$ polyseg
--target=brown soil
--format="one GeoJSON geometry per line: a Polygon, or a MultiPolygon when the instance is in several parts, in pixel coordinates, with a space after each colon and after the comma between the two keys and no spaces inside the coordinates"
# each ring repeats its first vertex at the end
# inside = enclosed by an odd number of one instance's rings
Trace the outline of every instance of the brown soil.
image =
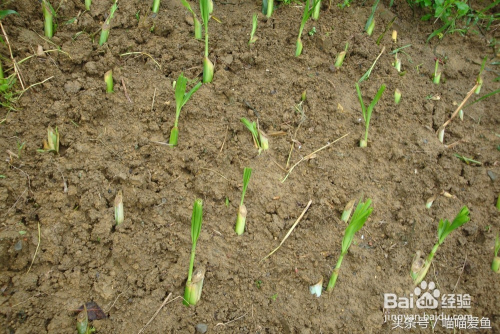
{"type": "MultiPolygon", "coordinates": [[[[158,17],[150,19],[150,1],[123,1],[113,21],[109,42],[100,48],[92,37],[109,11],[110,1],[94,1],[91,12],[83,12],[83,1],[61,1],[57,30],[51,43],[42,39],[43,19],[38,1],[17,1],[7,5],[21,14],[2,20],[17,62],[35,53],[38,45],[53,52],[26,60],[19,66],[26,86],[50,79],[26,91],[16,105],[18,112],[1,111],[0,150],[2,157],[0,187],[0,326],[6,333],[75,333],[75,309],[92,299],[103,308],[109,318],[92,322],[98,333],[138,333],[168,296],[182,296],[189,263],[191,210],[195,197],[204,199],[204,220],[195,263],[207,269],[201,302],[195,308],[183,306],[180,297],[165,306],[144,333],[194,333],[196,324],[208,324],[208,332],[245,333],[390,333],[393,323],[384,321],[384,315],[406,312],[383,309],[384,292],[407,297],[413,290],[409,269],[416,250],[428,253],[435,242],[440,218],[452,219],[465,204],[471,209],[471,222],[450,235],[439,249],[426,281],[435,281],[442,294],[470,294],[471,309],[436,310],[451,315],[464,313],[491,320],[491,333],[500,332],[500,278],[490,270],[495,236],[500,230],[500,215],[494,206],[500,190],[498,94],[466,109],[464,120],[454,119],[447,128],[444,145],[439,142],[435,131],[445,122],[474,85],[483,57],[495,58],[489,43],[499,25],[484,34],[450,35],[424,43],[436,25],[418,20],[422,12],[413,13],[404,0],[389,8],[389,1],[381,1],[376,15],[377,25],[372,38],[362,32],[372,4],[355,2],[350,8],[324,7],[319,22],[305,25],[303,56],[295,58],[295,42],[302,13],[300,5],[280,6],[269,21],[260,14],[255,45],[247,46],[253,13],[260,12],[260,1],[215,1],[214,20],[210,20],[210,58],[217,64],[213,83],[203,85],[182,110],[178,148],[166,146],[176,111],[172,83],[182,71],[188,78],[200,77],[204,43],[194,40],[187,12],[178,1],[163,1],[158,17]],[[339,256],[345,224],[339,219],[346,202],[361,197],[373,199],[374,211],[344,259],[335,290],[316,299],[307,288],[323,277],[326,283],[339,256]],[[365,128],[354,84],[374,62],[384,44],[386,49],[373,70],[370,79],[360,84],[365,102],[369,103],[382,83],[388,86],[373,114],[367,148],[357,147],[365,128]],[[254,168],[245,201],[248,211],[246,233],[237,237],[233,229],[240,197],[243,167],[254,168]],[[379,46],[374,42],[395,15],[399,46],[411,45],[401,57],[406,75],[400,76],[394,68],[390,31],[379,46]],[[259,155],[247,130],[240,123],[241,116],[257,121],[269,136],[270,149],[259,155]],[[57,126],[61,135],[61,154],[39,153],[48,126],[57,126]],[[298,165],[282,183],[292,142],[294,146],[289,165],[344,134],[348,136],[298,165]],[[125,223],[114,227],[113,202],[118,191],[124,191],[125,223]],[[263,262],[258,262],[278,245],[311,199],[312,205],[280,250],[263,262]],[[445,60],[441,85],[434,85],[431,80],[435,56],[445,60]],[[113,68],[116,93],[106,95],[103,74],[113,68]],[[343,67],[334,71],[333,62],[348,41],[350,46],[343,67]],[[454,197],[438,196],[430,210],[425,208],[426,199],[445,190],[454,197]],[[295,108],[304,89],[307,93],[303,118],[295,108]],[[455,153],[483,162],[480,166],[460,162],[455,153]],[[396,87],[402,91],[402,103],[395,107],[392,96],[396,87]],[[143,52],[152,56],[139,55],[119,56],[127,52],[143,52]],[[18,153],[16,144],[25,142],[25,148],[18,153]],[[132,102],[126,100],[122,79],[132,102]],[[317,32],[312,37],[307,34],[314,25],[317,32]],[[20,154],[10,159],[7,150],[20,154]],[[64,23],[78,15],[76,23],[64,23]],[[38,225],[41,233],[38,252],[38,225]]],[[[481,95],[499,89],[494,66],[487,66],[481,95]]],[[[1,45],[5,68],[10,67],[9,50],[1,45]]],[[[444,332],[439,323],[434,332],[444,332]]]]}

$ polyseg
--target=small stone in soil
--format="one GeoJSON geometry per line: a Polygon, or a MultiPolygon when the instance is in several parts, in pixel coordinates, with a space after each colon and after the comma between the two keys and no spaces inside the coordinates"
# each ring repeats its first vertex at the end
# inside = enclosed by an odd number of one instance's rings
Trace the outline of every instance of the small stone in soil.
{"type": "Polygon", "coordinates": [[[196,325],[196,331],[200,333],[206,333],[208,329],[208,326],[205,324],[201,323],[196,325]]]}
{"type": "Polygon", "coordinates": [[[487,173],[491,180],[494,181],[496,180],[497,176],[495,173],[489,170],[488,169],[487,173]]]}
{"type": "Polygon", "coordinates": [[[20,239],[14,246],[14,250],[17,251],[21,251],[22,249],[22,242],[20,239]]]}

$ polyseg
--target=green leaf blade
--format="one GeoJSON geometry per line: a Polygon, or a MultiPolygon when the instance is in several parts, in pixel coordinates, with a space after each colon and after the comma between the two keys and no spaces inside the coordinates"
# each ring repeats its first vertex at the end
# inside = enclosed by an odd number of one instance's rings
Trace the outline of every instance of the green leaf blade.
{"type": "Polygon", "coordinates": [[[1,10],[0,13],[0,20],[4,19],[7,16],[13,14],[19,15],[18,12],[17,12],[13,10],[1,10]]]}
{"type": "Polygon", "coordinates": [[[352,215],[350,223],[346,229],[344,235],[342,242],[342,253],[345,254],[350,246],[354,237],[355,233],[361,229],[364,225],[366,221],[371,214],[373,210],[371,206],[372,200],[368,199],[364,203],[360,201],[357,206],[353,215],[352,215]]]}
{"type": "Polygon", "coordinates": [[[442,244],[447,236],[453,231],[457,229],[466,223],[470,220],[469,213],[470,215],[469,209],[464,205],[451,224],[447,219],[440,221],[438,229],[438,234],[439,244],[442,244]]]}
{"type": "Polygon", "coordinates": [[[193,206],[193,210],[191,224],[191,237],[193,245],[196,245],[198,239],[201,231],[202,222],[203,214],[203,203],[201,199],[196,199],[193,206]]]}

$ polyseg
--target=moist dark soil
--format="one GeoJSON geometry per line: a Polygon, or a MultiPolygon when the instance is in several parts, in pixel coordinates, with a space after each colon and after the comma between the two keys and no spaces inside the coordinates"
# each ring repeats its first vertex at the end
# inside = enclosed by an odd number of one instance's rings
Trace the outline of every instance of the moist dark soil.
{"type": "MultiPolygon", "coordinates": [[[[279,5],[270,20],[260,13],[261,1],[217,1],[209,27],[209,58],[216,64],[213,82],[202,86],[185,105],[180,116],[178,147],[167,146],[176,113],[173,83],[182,72],[187,78],[201,80],[204,43],[194,39],[191,16],[179,1],[162,1],[159,14],[151,18],[150,1],[120,1],[107,44],[98,46],[99,30],[109,12],[111,1],[94,1],[90,11],[84,11],[83,1],[69,0],[56,5],[58,26],[51,41],[44,38],[41,5],[35,1],[12,1],[4,6],[19,12],[2,20],[26,90],[13,105],[16,111],[1,108],[0,143],[0,289],[0,326],[5,333],[76,333],[76,309],[93,300],[108,317],[92,322],[98,333],[139,333],[171,293],[171,297],[143,333],[196,333],[208,329],[207,333],[350,333],[433,332],[453,332],[431,322],[409,330],[397,329],[388,314],[424,314],[422,309],[384,309],[384,293],[410,298],[415,292],[409,272],[416,250],[427,254],[436,242],[439,219],[453,219],[464,205],[470,209],[471,222],[451,233],[439,249],[425,281],[433,281],[442,294],[471,295],[470,308],[434,309],[432,313],[470,316],[489,321],[492,328],[472,332],[500,332],[500,277],[490,269],[496,236],[500,231],[500,212],[494,207],[500,191],[500,100],[497,94],[464,109],[463,121],[456,116],[447,127],[442,144],[435,133],[474,87],[483,57],[488,57],[481,94],[472,96],[469,101],[499,89],[494,40],[500,38],[498,22],[487,30],[476,25],[465,36],[455,33],[426,42],[428,35],[442,24],[419,21],[424,13],[402,1],[381,1],[375,14],[376,26],[372,37],[363,31],[373,3],[355,1],[346,9],[324,3],[318,22],[308,21],[303,33],[303,55],[295,57],[295,45],[303,9],[302,4],[279,5]],[[345,224],[339,219],[346,203],[360,198],[373,200],[373,213],[358,234],[344,259],[335,290],[318,298],[309,293],[309,286],[323,278],[325,287],[339,256],[345,224]],[[206,268],[202,297],[195,308],[182,305],[191,247],[190,225],[193,202],[198,197],[204,202],[203,227],[197,244],[195,266],[206,268]],[[365,104],[369,104],[383,83],[387,88],[375,108],[370,124],[368,148],[358,147],[365,128],[355,85],[385,47],[369,78],[360,85],[365,104]],[[245,234],[237,237],[233,228],[240,200],[244,166],[254,169],[245,199],[248,212],[245,234]],[[269,138],[269,149],[259,154],[247,129],[239,120],[243,117],[256,121],[269,138]],[[49,125],[60,132],[60,153],[40,153],[49,125]],[[126,220],[115,227],[113,206],[117,191],[122,191],[126,220]],[[262,262],[263,258],[278,246],[311,200],[310,207],[280,249],[262,262]],[[259,13],[256,44],[248,45],[253,13],[259,13]],[[107,94],[102,75],[113,69],[115,93],[107,94]],[[404,75],[395,71],[393,50],[411,44],[400,53],[404,75]],[[348,44],[348,51],[342,68],[334,68],[335,57],[348,44]],[[441,85],[431,82],[436,58],[440,59],[441,85]],[[395,22],[377,45],[376,41],[395,16],[395,22]],[[395,89],[402,91],[401,104],[394,105],[395,89]],[[399,31],[396,44],[391,39],[392,29],[399,31]],[[312,156],[308,154],[346,135],[312,156]],[[426,201],[435,195],[433,206],[427,210],[426,201]],[[481,163],[465,163],[457,154],[481,163]]],[[[14,73],[7,43],[0,45],[6,76],[14,73]]],[[[19,79],[13,91],[22,92],[19,79]]]]}

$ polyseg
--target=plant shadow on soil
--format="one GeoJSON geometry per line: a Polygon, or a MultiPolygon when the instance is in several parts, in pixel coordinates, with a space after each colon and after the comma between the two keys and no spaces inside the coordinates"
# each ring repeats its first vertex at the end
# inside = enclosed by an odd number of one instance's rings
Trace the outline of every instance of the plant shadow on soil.
{"type": "MultiPolygon", "coordinates": [[[[447,128],[444,144],[460,143],[447,149],[434,134],[474,85],[483,56],[494,59],[487,35],[450,35],[424,43],[435,27],[418,19],[404,1],[388,8],[389,1],[381,1],[376,16],[377,24],[372,38],[362,32],[371,8],[356,2],[346,9],[324,5],[319,21],[307,23],[305,33],[315,26],[316,34],[303,36],[303,56],[295,58],[295,41],[302,13],[299,5],[280,6],[269,20],[259,14],[256,43],[248,47],[252,13],[260,12],[260,3],[253,1],[215,2],[214,20],[210,20],[210,59],[217,64],[213,83],[203,85],[183,108],[179,124],[179,145],[175,149],[160,143],[167,141],[176,114],[172,83],[182,71],[189,78],[201,77],[204,43],[194,40],[186,11],[178,1],[163,1],[158,16],[152,20],[148,1],[124,1],[115,16],[108,43],[100,48],[88,33],[97,32],[109,9],[108,2],[95,1],[90,12],[83,12],[83,1],[61,1],[58,28],[52,41],[67,53],[54,52],[31,58],[19,66],[27,85],[53,78],[25,93],[0,129],[0,152],[16,151],[16,142],[27,142],[19,157],[0,164],[0,199],[0,327],[14,333],[75,333],[75,309],[93,299],[110,317],[92,322],[98,333],[139,332],[170,293],[182,296],[189,263],[191,210],[195,198],[204,199],[204,220],[194,266],[203,265],[207,271],[200,304],[187,309],[179,299],[167,305],[144,332],[151,333],[194,333],[196,324],[207,323],[209,332],[272,333],[390,333],[393,323],[384,321],[384,315],[405,311],[383,309],[383,293],[407,296],[413,292],[409,271],[415,250],[429,252],[436,239],[438,220],[453,218],[464,204],[471,209],[471,222],[449,236],[439,250],[426,280],[435,282],[442,293],[471,294],[471,309],[439,310],[449,314],[470,314],[491,319],[492,332],[500,332],[498,320],[500,306],[498,277],[490,270],[495,236],[500,229],[499,214],[494,205],[500,191],[498,94],[466,109],[464,120],[455,119],[447,128]],[[317,298],[309,294],[308,286],[329,277],[339,255],[345,224],[339,219],[345,203],[362,195],[373,200],[375,210],[346,255],[334,293],[317,298]],[[365,103],[369,103],[382,83],[388,87],[372,114],[368,148],[357,147],[364,130],[354,84],[374,62],[384,44],[386,48],[368,80],[360,84],[365,103]],[[239,237],[233,232],[245,166],[254,169],[245,200],[248,213],[246,233],[239,237]],[[240,123],[241,116],[256,122],[269,136],[269,150],[259,155],[247,130],[240,123]],[[38,153],[49,125],[60,129],[62,154],[38,153]],[[292,144],[291,164],[346,133],[350,135],[297,166],[285,182],[281,183],[292,144]],[[310,199],[312,205],[280,250],[260,264],[259,260],[277,246],[310,199]],[[124,191],[125,223],[113,228],[113,201],[118,190],[124,191]],[[442,85],[434,85],[431,80],[435,57],[446,58],[442,85]],[[397,75],[390,50],[411,43],[401,56],[406,76],[397,75]],[[379,46],[374,42],[394,16],[399,39],[395,46],[388,31],[379,46]],[[116,93],[106,95],[103,74],[113,69],[116,93]],[[333,71],[336,54],[344,49],[346,41],[350,44],[343,67],[333,71]],[[456,198],[438,196],[431,209],[424,208],[427,199],[445,190],[456,198]],[[454,152],[482,162],[482,166],[468,165],[456,158],[454,152]],[[303,116],[295,109],[304,90],[308,91],[303,116]],[[38,243],[38,223],[41,228],[41,243],[31,271],[27,273],[38,243]],[[402,93],[402,102],[395,107],[392,96],[397,87],[402,93]],[[145,55],[120,55],[129,52],[145,52],[158,62],[145,55]],[[77,15],[75,23],[63,23],[77,15]],[[123,83],[132,102],[126,98],[123,83]]],[[[19,1],[10,4],[21,15],[6,18],[3,22],[17,61],[33,54],[38,45],[49,51],[57,47],[42,39],[43,19],[38,3],[19,1]]],[[[499,88],[488,66],[484,74],[484,94],[499,88]]],[[[8,56],[8,49],[2,44],[1,53],[8,56]]]]}

